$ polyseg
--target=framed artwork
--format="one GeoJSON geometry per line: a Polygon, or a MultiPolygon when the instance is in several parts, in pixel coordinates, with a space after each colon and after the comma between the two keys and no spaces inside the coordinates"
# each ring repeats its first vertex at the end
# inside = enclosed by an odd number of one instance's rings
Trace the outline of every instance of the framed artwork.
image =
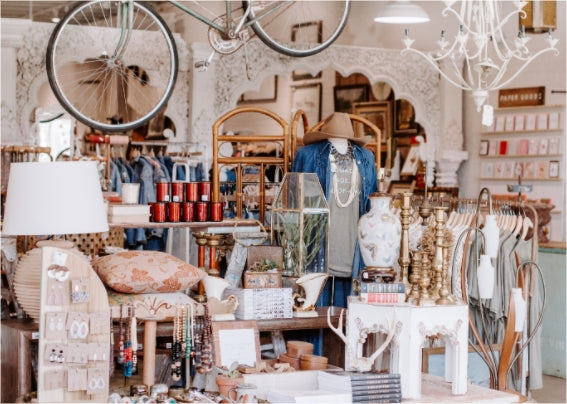
{"type": "Polygon", "coordinates": [[[262,83],[258,91],[248,91],[243,94],[239,100],[239,103],[249,103],[268,102],[272,102],[277,100],[277,74],[266,78],[262,83]]]}
{"type": "Polygon", "coordinates": [[[399,99],[395,101],[395,119],[394,136],[412,136],[417,134],[418,125],[415,120],[415,111],[413,106],[408,100],[404,99],[399,99]]]}
{"type": "MultiPolygon", "coordinates": [[[[391,138],[392,131],[391,128],[391,102],[383,101],[370,102],[354,103],[352,107],[353,114],[358,115],[368,120],[378,127],[381,131],[381,144],[387,144],[391,138]]],[[[360,123],[354,123],[355,136],[360,137],[372,135],[372,133],[364,131],[364,125],[360,123]]]]}
{"type": "Polygon", "coordinates": [[[392,195],[395,195],[403,193],[413,193],[413,192],[415,188],[416,180],[411,180],[413,181],[392,181],[389,186],[388,193],[392,195]]]}
{"type": "Polygon", "coordinates": [[[558,178],[559,176],[559,161],[555,160],[553,160],[549,162],[549,165],[548,170],[549,168],[548,174],[549,178],[558,178]]]}
{"type": "Polygon", "coordinates": [[[487,140],[481,140],[479,150],[479,155],[486,156],[484,155],[488,155],[488,151],[489,141],[487,140]]]}
{"type": "Polygon", "coordinates": [[[356,85],[338,86],[334,86],[334,110],[337,112],[341,112],[352,113],[352,105],[355,103],[368,101],[369,86],[365,84],[354,84],[356,85]]]}
{"type": "MultiPolygon", "coordinates": [[[[313,21],[300,24],[297,24],[292,27],[292,42],[318,43],[322,43],[322,21],[313,21]]],[[[298,69],[292,72],[292,80],[296,81],[320,78],[323,76],[321,71],[314,75],[309,72],[308,70],[298,69]]]]}
{"type": "Polygon", "coordinates": [[[319,83],[309,84],[296,86],[292,86],[291,105],[291,114],[292,118],[299,108],[304,111],[307,117],[308,126],[313,126],[321,120],[321,105],[322,85],[319,83]]]}
{"type": "Polygon", "coordinates": [[[412,146],[409,151],[401,170],[400,175],[407,175],[411,176],[416,175],[419,165],[420,160],[419,155],[419,146],[412,146]]]}
{"type": "Polygon", "coordinates": [[[259,334],[258,326],[256,321],[213,321],[211,324],[213,340],[215,365],[229,367],[234,362],[238,362],[239,364],[254,367],[259,363],[260,359],[259,334]]]}

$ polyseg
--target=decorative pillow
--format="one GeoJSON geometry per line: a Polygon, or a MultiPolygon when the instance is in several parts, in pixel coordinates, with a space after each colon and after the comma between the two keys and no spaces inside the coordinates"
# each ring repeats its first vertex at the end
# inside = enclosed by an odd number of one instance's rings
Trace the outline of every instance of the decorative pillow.
{"type": "Polygon", "coordinates": [[[118,292],[127,293],[167,293],[187,289],[195,284],[206,275],[204,271],[169,254],[157,251],[125,251],[94,259],[91,264],[93,268],[98,274],[105,285],[118,292]]]}

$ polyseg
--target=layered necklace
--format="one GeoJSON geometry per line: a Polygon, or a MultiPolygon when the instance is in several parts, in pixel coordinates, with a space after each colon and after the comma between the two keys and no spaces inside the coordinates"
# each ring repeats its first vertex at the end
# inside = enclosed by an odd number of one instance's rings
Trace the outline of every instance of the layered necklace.
{"type": "Polygon", "coordinates": [[[339,153],[333,145],[331,145],[330,162],[331,162],[332,182],[333,192],[336,203],[340,208],[345,208],[349,206],[357,195],[358,181],[358,170],[354,160],[354,155],[351,143],[349,142],[347,150],[344,154],[339,153]],[[338,177],[338,168],[344,170],[348,168],[349,163],[352,163],[352,170],[351,174],[349,194],[347,199],[344,203],[340,200],[337,175],[338,177]]]}

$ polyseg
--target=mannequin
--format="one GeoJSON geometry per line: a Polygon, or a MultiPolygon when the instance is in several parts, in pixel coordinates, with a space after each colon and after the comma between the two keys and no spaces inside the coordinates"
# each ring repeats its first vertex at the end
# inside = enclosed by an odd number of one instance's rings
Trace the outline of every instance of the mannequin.
{"type": "Polygon", "coordinates": [[[377,190],[377,180],[373,154],[363,147],[369,140],[368,138],[355,138],[349,116],[345,113],[334,113],[326,119],[319,132],[307,132],[303,139],[304,146],[297,150],[292,167],[292,172],[313,172],[317,175],[330,208],[329,263],[330,279],[325,286],[318,305],[323,306],[333,305],[346,308],[347,297],[352,293],[352,279],[357,278],[364,265],[360,256],[356,235],[359,216],[367,212],[369,195],[377,190]]]}

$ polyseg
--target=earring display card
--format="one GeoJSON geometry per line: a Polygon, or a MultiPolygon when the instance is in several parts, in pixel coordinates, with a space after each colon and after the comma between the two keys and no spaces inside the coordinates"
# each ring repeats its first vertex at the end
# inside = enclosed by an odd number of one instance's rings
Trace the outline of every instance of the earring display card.
{"type": "Polygon", "coordinates": [[[76,254],[70,254],[61,249],[53,247],[42,247],[40,327],[39,350],[44,359],[38,362],[38,401],[46,403],[63,402],[106,402],[108,398],[109,357],[110,345],[110,311],[106,289],[92,268],[86,257],[76,254]]]}

